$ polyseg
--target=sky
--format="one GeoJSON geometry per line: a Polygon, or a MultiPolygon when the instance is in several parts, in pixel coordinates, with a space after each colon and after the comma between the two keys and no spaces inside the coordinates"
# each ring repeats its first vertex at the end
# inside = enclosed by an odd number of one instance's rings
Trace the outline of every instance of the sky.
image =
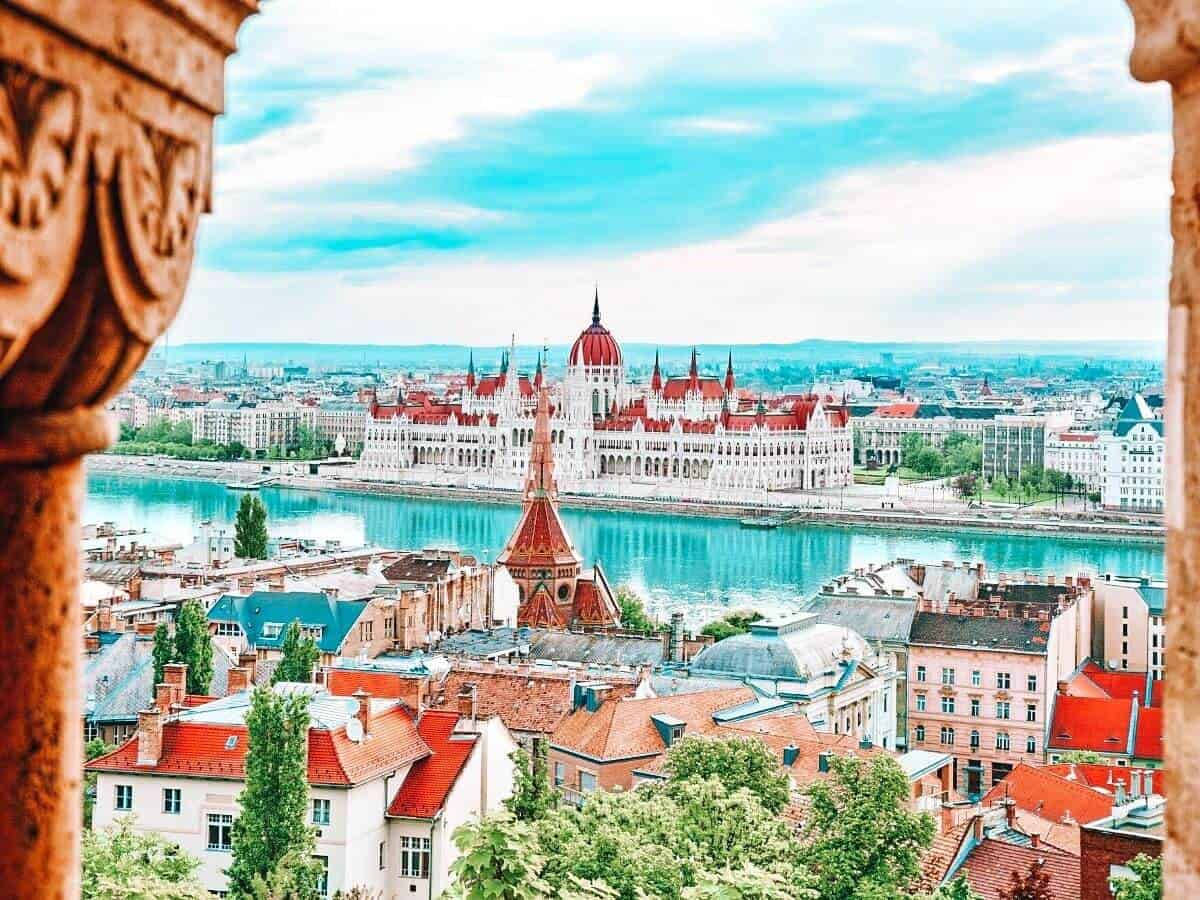
{"type": "Polygon", "coordinates": [[[1168,268],[1169,99],[1164,85],[1136,85],[1125,70],[1133,30],[1122,4],[1085,1],[869,2],[608,0],[602,3],[351,0],[272,0],[242,28],[239,51],[227,67],[227,111],[217,124],[213,210],[202,226],[189,296],[169,340],[499,344],[569,341],[588,321],[597,284],[605,321],[619,339],[667,343],[849,340],[1163,339],[1168,268]]]}

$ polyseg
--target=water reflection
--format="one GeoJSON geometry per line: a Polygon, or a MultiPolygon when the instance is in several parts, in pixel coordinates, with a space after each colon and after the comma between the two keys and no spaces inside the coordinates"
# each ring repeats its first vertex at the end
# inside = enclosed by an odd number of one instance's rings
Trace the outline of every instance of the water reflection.
{"type": "MultiPolygon", "coordinates": [[[[724,608],[751,604],[767,610],[786,607],[817,590],[823,581],[850,568],[901,556],[936,562],[944,560],[984,560],[990,570],[1069,573],[1084,570],[1162,576],[1165,562],[1163,546],[1066,539],[1062,537],[909,531],[900,532],[816,526],[773,530],[744,529],[736,521],[564,508],[563,517],[587,563],[600,559],[614,582],[629,582],[648,596],[658,611],[684,606],[696,620],[724,608]]],[[[515,525],[520,509],[515,505],[446,501],[346,493],[323,493],[267,488],[262,490],[272,533],[406,548],[452,546],[493,559],[515,525]]],[[[203,519],[231,526],[241,496],[216,483],[113,475],[91,475],[84,521],[112,520],[124,526],[140,525],[162,540],[188,541],[203,519]]]]}

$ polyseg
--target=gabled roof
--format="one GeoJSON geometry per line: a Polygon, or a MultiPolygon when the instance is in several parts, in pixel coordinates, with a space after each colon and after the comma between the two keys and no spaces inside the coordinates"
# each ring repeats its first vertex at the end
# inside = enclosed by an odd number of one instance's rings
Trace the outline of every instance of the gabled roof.
{"type": "Polygon", "coordinates": [[[1144,707],[1139,710],[1134,742],[1134,757],[1141,759],[1162,760],[1164,756],[1163,735],[1164,723],[1162,706],[1160,706],[1148,708],[1144,707]]]}
{"type": "MultiPolygon", "coordinates": [[[[1061,763],[1041,767],[1045,771],[1063,778],[1089,787],[1111,798],[1118,781],[1124,782],[1128,789],[1131,771],[1129,767],[1105,764],[1061,763]]],[[[1143,769],[1144,778],[1152,779],[1153,787],[1151,792],[1163,795],[1165,791],[1165,772],[1161,769],[1143,769]]]]}
{"type": "Polygon", "coordinates": [[[1066,777],[1048,769],[1020,762],[1002,781],[994,785],[983,798],[983,806],[988,807],[1008,798],[1015,802],[1017,808],[1035,813],[1042,818],[1055,822],[1061,822],[1069,818],[1077,823],[1094,821],[1108,814],[1112,806],[1112,798],[1089,786],[1086,782],[1066,777]]]}
{"type": "Polygon", "coordinates": [[[1047,745],[1051,750],[1087,750],[1111,754],[1128,754],[1135,707],[1130,699],[1082,697],[1059,694],[1054,697],[1054,712],[1047,745]]]}
{"type": "MultiPolygon", "coordinates": [[[[1083,693],[1085,689],[1076,690],[1079,681],[1085,679],[1098,687],[1104,696],[1123,699],[1130,699],[1136,694],[1142,703],[1146,703],[1147,676],[1145,672],[1132,672],[1124,670],[1109,671],[1090,660],[1081,667],[1078,674],[1070,681],[1068,689],[1071,694],[1083,693]]],[[[1150,704],[1161,705],[1161,690],[1151,691],[1150,704]],[[1156,701],[1154,694],[1159,695],[1156,701]]]]}
{"type": "Polygon", "coordinates": [[[368,604],[369,600],[337,600],[319,592],[256,591],[247,596],[224,595],[207,614],[210,621],[238,622],[252,647],[281,648],[289,623],[298,619],[303,626],[321,627],[321,635],[316,645],[325,653],[336,653],[368,604]],[[265,636],[262,629],[268,623],[282,625],[277,635],[265,636]]]}
{"type": "Polygon", "coordinates": [[[831,594],[818,594],[804,607],[804,611],[815,614],[819,624],[842,626],[853,630],[869,641],[908,642],[917,604],[915,599],[879,597],[859,597],[831,594]]]}
{"type": "MultiPolygon", "coordinates": [[[[372,731],[360,744],[347,737],[344,724],[334,729],[310,728],[308,739],[308,781],[315,785],[349,786],[366,782],[423,758],[430,753],[406,707],[394,705],[372,716],[372,731]]],[[[139,734],[133,737],[114,751],[87,763],[87,770],[241,780],[245,778],[245,759],[248,747],[248,732],[244,724],[199,722],[180,718],[163,723],[162,753],[156,766],[137,765],[139,734]]]]}
{"type": "Polygon", "coordinates": [[[429,749],[428,755],[414,763],[388,808],[388,816],[418,818],[432,818],[442,809],[449,794],[467,762],[478,740],[478,734],[454,734],[459,717],[456,711],[425,710],[418,725],[420,736],[429,749]]]}
{"type": "MultiPolygon", "coordinates": [[[[438,689],[443,698],[439,705],[446,709],[455,709],[459,691],[468,683],[476,686],[476,712],[482,719],[498,715],[510,731],[552,733],[572,710],[574,678],[568,675],[535,672],[452,670],[438,689]]],[[[636,687],[632,682],[612,682],[609,696],[629,696],[636,687]]]]}
{"type": "Polygon", "coordinates": [[[746,686],[670,696],[634,699],[629,698],[607,701],[595,713],[582,708],[569,715],[551,736],[551,745],[594,758],[609,760],[657,754],[667,749],[662,737],[652,720],[652,716],[672,716],[686,723],[685,732],[713,728],[713,714],[720,710],[730,708],[754,699],[756,695],[746,686]]]}

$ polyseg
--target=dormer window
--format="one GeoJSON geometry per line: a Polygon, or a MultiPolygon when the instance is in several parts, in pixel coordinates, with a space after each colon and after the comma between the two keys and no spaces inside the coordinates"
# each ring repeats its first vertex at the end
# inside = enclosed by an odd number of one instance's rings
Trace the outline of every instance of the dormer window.
{"type": "Polygon", "coordinates": [[[268,622],[263,624],[261,631],[262,638],[267,639],[274,639],[279,637],[282,632],[283,627],[282,623],[268,622]]]}

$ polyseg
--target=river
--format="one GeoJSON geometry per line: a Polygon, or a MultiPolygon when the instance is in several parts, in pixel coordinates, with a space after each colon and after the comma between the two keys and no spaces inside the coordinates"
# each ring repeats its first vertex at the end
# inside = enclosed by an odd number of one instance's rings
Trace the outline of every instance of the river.
{"type": "MultiPolygon", "coordinates": [[[[854,567],[905,556],[926,562],[982,560],[990,571],[1072,574],[1085,571],[1162,577],[1166,563],[1163,545],[1057,537],[818,526],[788,527],[771,530],[749,529],[732,520],[566,508],[561,515],[587,565],[599,558],[613,583],[627,583],[644,596],[656,614],[684,607],[691,622],[703,621],[725,610],[752,606],[767,612],[787,608],[816,592],[825,581],[854,567]]],[[[451,546],[490,560],[499,552],[520,514],[515,505],[269,488],[261,489],[272,534],[403,548],[451,546]]],[[[231,527],[240,495],[215,482],[90,473],[84,522],[112,521],[123,527],[145,528],[154,539],[189,543],[203,519],[231,527]]]]}

